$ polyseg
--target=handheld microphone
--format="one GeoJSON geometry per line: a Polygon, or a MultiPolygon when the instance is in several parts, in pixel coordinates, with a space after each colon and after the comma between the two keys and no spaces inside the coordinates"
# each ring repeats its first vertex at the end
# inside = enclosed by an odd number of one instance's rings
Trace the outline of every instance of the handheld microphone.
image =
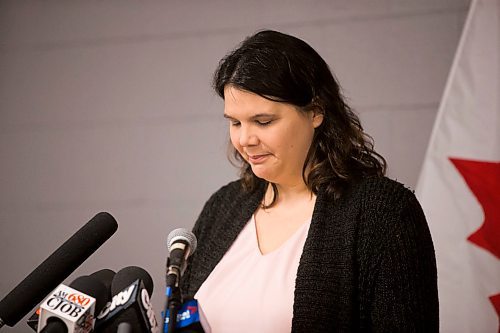
{"type": "Polygon", "coordinates": [[[177,313],[182,302],[181,295],[181,291],[179,287],[179,282],[186,268],[187,263],[187,259],[191,254],[195,252],[197,245],[197,241],[195,235],[191,232],[185,229],[179,228],[170,232],[167,239],[167,244],[170,254],[167,260],[166,287],[166,295],[167,299],[164,312],[165,314],[165,318],[163,322],[163,329],[168,333],[173,332],[177,321],[177,313]]]}
{"type": "Polygon", "coordinates": [[[94,326],[94,313],[101,310],[106,303],[106,297],[108,292],[104,284],[94,277],[88,276],[83,276],[74,280],[69,287],[61,284],[45,299],[40,307],[40,312],[37,332],[44,333],[75,333],[73,332],[85,333],[90,332],[94,326]]]}
{"type": "Polygon", "coordinates": [[[167,288],[169,287],[178,286],[179,281],[186,268],[188,257],[195,252],[197,245],[197,239],[193,233],[183,228],[179,228],[170,232],[167,239],[167,246],[170,253],[167,263],[167,275],[166,280],[167,288]]]}
{"type": "Polygon", "coordinates": [[[107,240],[114,234],[117,229],[117,222],[109,213],[101,212],[95,216],[54,252],[8,294],[0,302],[0,328],[4,325],[13,326],[49,293],[53,290],[92,254],[107,240]]]}
{"type": "Polygon", "coordinates": [[[123,323],[130,324],[133,331],[159,333],[158,324],[155,314],[150,301],[150,296],[153,290],[153,282],[151,277],[143,268],[132,266],[123,269],[117,272],[112,282],[111,288],[114,295],[112,299],[97,316],[96,328],[96,332],[113,333],[117,332],[119,326],[123,323]]]}

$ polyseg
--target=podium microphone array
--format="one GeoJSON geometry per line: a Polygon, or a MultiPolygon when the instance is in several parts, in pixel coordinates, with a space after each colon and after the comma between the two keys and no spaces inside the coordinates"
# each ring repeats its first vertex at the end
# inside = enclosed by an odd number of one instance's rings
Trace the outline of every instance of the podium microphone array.
{"type": "MultiPolygon", "coordinates": [[[[159,325],[150,301],[153,289],[153,280],[145,270],[136,266],[127,267],[115,273],[107,268],[86,276],[81,276],[67,286],[61,283],[115,233],[118,227],[116,220],[109,213],[101,212],[96,215],[56,250],[0,301],[0,328],[6,325],[11,327],[43,300],[40,307],[28,320],[28,324],[38,333],[51,333],[96,332],[111,333],[148,332],[155,333],[159,332],[159,325]]],[[[193,233],[185,229],[175,229],[169,234],[167,243],[170,254],[167,260],[166,287],[166,302],[162,323],[164,333],[181,332],[202,332],[196,299],[183,300],[179,283],[187,265],[187,258],[196,251],[197,241],[193,233]]]]}
{"type": "Polygon", "coordinates": [[[102,212],[95,216],[72,236],[34,270],[9,293],[0,302],[0,328],[5,325],[13,326],[60,284],[77,268],[107,240],[115,233],[118,227],[116,220],[108,213],[102,212]]]}
{"type": "Polygon", "coordinates": [[[150,332],[154,333],[159,331],[155,313],[150,301],[150,296],[153,290],[153,281],[150,275],[142,268],[135,266],[129,266],[115,273],[107,268],[87,276],[83,276],[78,278],[68,286],[60,285],[43,301],[41,306],[28,321],[28,325],[37,333],[57,333],[92,332],[103,333],[150,332]]]}

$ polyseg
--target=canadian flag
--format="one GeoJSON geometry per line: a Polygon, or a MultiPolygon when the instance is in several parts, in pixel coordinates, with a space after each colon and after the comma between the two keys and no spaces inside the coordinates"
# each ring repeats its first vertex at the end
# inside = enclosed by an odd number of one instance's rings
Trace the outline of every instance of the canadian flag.
{"type": "Polygon", "coordinates": [[[418,183],[416,193],[427,217],[435,245],[438,268],[438,278],[441,332],[499,332],[500,298],[500,59],[500,0],[472,0],[466,21],[438,112],[418,183]]]}

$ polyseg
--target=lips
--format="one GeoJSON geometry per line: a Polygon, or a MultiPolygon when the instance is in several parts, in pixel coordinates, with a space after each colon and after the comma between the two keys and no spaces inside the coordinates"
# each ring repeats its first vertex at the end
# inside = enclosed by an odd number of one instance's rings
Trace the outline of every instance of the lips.
{"type": "Polygon", "coordinates": [[[253,164],[259,164],[264,162],[270,155],[271,154],[263,154],[249,155],[248,153],[248,161],[253,164]]]}

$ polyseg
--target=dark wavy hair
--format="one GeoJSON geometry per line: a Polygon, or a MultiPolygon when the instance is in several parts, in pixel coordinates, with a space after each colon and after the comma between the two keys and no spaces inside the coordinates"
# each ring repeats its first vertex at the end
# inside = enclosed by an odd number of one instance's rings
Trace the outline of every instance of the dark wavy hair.
{"type": "MultiPolygon", "coordinates": [[[[339,85],[326,63],[316,51],[305,42],[295,37],[275,31],[265,30],[257,33],[245,39],[238,48],[226,55],[220,62],[214,76],[213,85],[218,95],[224,98],[224,88],[228,85],[257,94],[264,98],[274,101],[288,103],[296,106],[304,112],[314,111],[323,114],[322,124],[315,131],[312,143],[305,161],[302,174],[305,184],[316,195],[321,187],[325,187],[326,193],[338,198],[351,182],[363,177],[384,176],[386,169],[386,160],[374,150],[372,138],[364,132],[358,117],[346,103],[341,93],[339,85]]],[[[250,166],[231,145],[233,158],[240,166],[240,174],[245,190],[253,191],[261,180],[254,175],[250,166]]],[[[278,193],[276,185],[272,183],[274,191],[274,198],[269,207],[275,203],[278,193]]]]}

